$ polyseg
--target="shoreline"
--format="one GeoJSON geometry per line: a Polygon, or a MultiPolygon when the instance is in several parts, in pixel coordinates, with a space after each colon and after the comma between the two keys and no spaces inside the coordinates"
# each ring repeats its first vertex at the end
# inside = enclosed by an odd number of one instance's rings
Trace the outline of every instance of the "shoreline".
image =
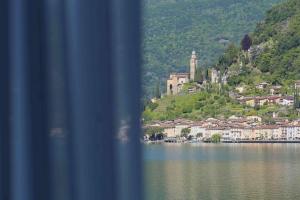
{"type": "Polygon", "coordinates": [[[264,140],[258,141],[260,140],[256,141],[247,140],[243,141],[224,141],[220,143],[259,143],[263,144],[270,143],[280,143],[278,144],[282,143],[280,144],[289,143],[300,143],[300,140],[293,140],[295,141],[289,140],[291,141],[283,140],[264,140]]]}
{"type": "MultiPolygon", "coordinates": [[[[239,141],[222,141],[214,144],[243,144],[241,143],[248,144],[300,144],[300,140],[243,140],[239,141]]],[[[141,143],[148,144],[190,144],[213,143],[213,142],[206,141],[198,142],[174,142],[156,141],[149,141],[147,142],[143,142],[141,143]]]]}

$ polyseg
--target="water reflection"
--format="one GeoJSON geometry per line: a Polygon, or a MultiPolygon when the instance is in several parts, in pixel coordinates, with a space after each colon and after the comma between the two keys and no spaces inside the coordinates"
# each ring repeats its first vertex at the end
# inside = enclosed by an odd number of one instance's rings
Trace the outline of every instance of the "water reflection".
{"type": "Polygon", "coordinates": [[[144,150],[145,166],[146,195],[147,199],[168,199],[172,200],[177,199],[245,199],[300,199],[299,185],[300,181],[300,144],[229,144],[219,145],[209,144],[187,145],[170,144],[168,145],[146,145],[144,150]]]}

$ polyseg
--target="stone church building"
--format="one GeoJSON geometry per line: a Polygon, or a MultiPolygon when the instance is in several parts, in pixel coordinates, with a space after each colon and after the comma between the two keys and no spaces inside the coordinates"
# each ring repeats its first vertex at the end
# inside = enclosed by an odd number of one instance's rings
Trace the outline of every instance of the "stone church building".
{"type": "Polygon", "coordinates": [[[182,89],[184,84],[189,82],[190,81],[194,81],[195,79],[196,70],[198,65],[198,61],[197,58],[195,50],[194,52],[193,50],[192,55],[190,61],[190,72],[188,73],[171,73],[169,78],[167,81],[167,95],[175,95],[179,93],[182,89]]]}

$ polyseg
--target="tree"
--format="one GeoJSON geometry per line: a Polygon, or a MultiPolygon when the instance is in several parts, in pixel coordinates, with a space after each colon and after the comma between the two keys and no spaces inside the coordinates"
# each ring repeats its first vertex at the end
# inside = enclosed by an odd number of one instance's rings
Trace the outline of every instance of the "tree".
{"type": "Polygon", "coordinates": [[[187,138],[187,140],[191,141],[193,138],[192,134],[191,136],[190,134],[187,138]]]}
{"type": "Polygon", "coordinates": [[[294,93],[294,107],[295,109],[300,108],[300,104],[299,93],[299,89],[295,88],[294,93]]]}
{"type": "Polygon", "coordinates": [[[219,134],[216,134],[212,135],[211,141],[214,143],[219,143],[221,140],[221,135],[219,134]]]}
{"type": "Polygon", "coordinates": [[[181,137],[183,137],[187,138],[187,137],[191,130],[189,129],[191,128],[183,128],[181,131],[181,137]]]}
{"type": "Polygon", "coordinates": [[[243,51],[248,51],[250,48],[252,44],[252,40],[248,34],[246,34],[242,40],[241,42],[241,46],[243,51]]]}
{"type": "Polygon", "coordinates": [[[204,77],[203,76],[202,70],[200,69],[196,69],[195,77],[195,81],[198,82],[203,82],[204,77]]]}
{"type": "Polygon", "coordinates": [[[204,80],[209,81],[209,70],[207,69],[205,69],[204,76],[204,80]]]}
{"type": "Polygon", "coordinates": [[[157,140],[161,140],[166,136],[163,133],[164,129],[160,127],[149,127],[144,130],[144,134],[149,136],[149,139],[152,141],[157,140]]]}
{"type": "Polygon", "coordinates": [[[163,128],[159,127],[149,127],[144,130],[144,134],[147,135],[151,136],[157,134],[162,134],[164,130],[163,128]]]}
{"type": "Polygon", "coordinates": [[[203,137],[203,133],[197,133],[196,137],[198,138],[203,137]]]}
{"type": "Polygon", "coordinates": [[[160,81],[158,81],[156,87],[155,92],[155,96],[158,100],[159,99],[161,98],[160,87],[160,81]]]}
{"type": "Polygon", "coordinates": [[[216,69],[223,71],[227,70],[229,66],[230,66],[234,63],[237,62],[239,54],[239,48],[236,47],[234,43],[231,43],[227,48],[224,53],[219,59],[218,64],[216,67],[216,69]]]}
{"type": "Polygon", "coordinates": [[[158,107],[158,103],[154,102],[154,103],[150,101],[147,106],[148,106],[151,111],[153,111],[158,107]]]}

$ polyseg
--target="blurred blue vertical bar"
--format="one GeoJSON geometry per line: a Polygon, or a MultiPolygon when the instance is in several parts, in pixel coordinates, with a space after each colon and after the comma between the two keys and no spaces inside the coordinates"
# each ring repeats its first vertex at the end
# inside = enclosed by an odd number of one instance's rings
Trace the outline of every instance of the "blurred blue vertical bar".
{"type": "Polygon", "coordinates": [[[67,137],[69,137],[68,124],[68,109],[67,72],[65,47],[66,43],[65,38],[67,37],[65,33],[65,1],[57,0],[45,0],[45,28],[47,52],[47,62],[45,65],[47,72],[48,87],[47,89],[48,95],[49,121],[48,121],[50,133],[50,139],[49,152],[50,154],[49,161],[51,185],[51,199],[60,200],[66,200],[70,199],[70,187],[68,165],[68,142],[67,137]]]}
{"type": "Polygon", "coordinates": [[[69,80],[70,112],[71,164],[70,169],[72,172],[72,200],[111,200],[116,199],[116,189],[114,180],[114,156],[113,141],[114,135],[113,118],[113,92],[114,86],[111,61],[110,31],[109,16],[109,1],[91,0],[68,0],[66,5],[67,9],[67,43],[69,80]]]}
{"type": "Polygon", "coordinates": [[[10,108],[11,116],[10,120],[11,138],[9,145],[11,154],[10,183],[10,194],[12,200],[46,200],[50,198],[49,187],[49,162],[48,147],[49,139],[48,128],[47,85],[46,68],[45,63],[47,62],[45,57],[47,49],[45,45],[45,39],[43,9],[43,0],[30,0],[26,1],[18,0],[11,0],[9,6],[9,19],[10,29],[9,27],[10,38],[9,42],[10,48],[9,54],[10,62],[10,92],[11,104],[10,108]]]}
{"type": "Polygon", "coordinates": [[[116,107],[116,115],[115,124],[118,128],[117,132],[116,151],[117,164],[115,165],[118,167],[116,172],[118,179],[118,199],[131,200],[139,200],[143,198],[143,183],[142,164],[141,160],[142,152],[140,142],[140,113],[141,109],[140,104],[141,83],[140,48],[140,23],[141,19],[140,12],[140,0],[131,0],[127,1],[121,0],[111,0],[111,26],[112,30],[111,41],[112,50],[111,53],[113,56],[112,63],[114,72],[115,82],[114,89],[115,93],[114,104],[116,107]]]}
{"type": "Polygon", "coordinates": [[[0,200],[6,200],[10,199],[9,190],[9,184],[10,186],[9,177],[10,162],[9,141],[10,136],[9,131],[9,59],[8,54],[9,48],[8,41],[9,43],[8,24],[8,0],[2,0],[0,3],[0,29],[1,27],[0,34],[0,68],[0,200]]]}
{"type": "Polygon", "coordinates": [[[31,153],[30,149],[31,143],[31,137],[29,124],[31,119],[28,116],[29,110],[28,93],[29,95],[28,76],[29,71],[27,68],[26,44],[27,32],[27,15],[25,2],[21,0],[11,0],[9,8],[10,30],[10,59],[11,64],[10,66],[11,74],[10,78],[11,86],[11,108],[10,106],[11,114],[11,118],[10,122],[11,134],[10,148],[11,156],[11,171],[10,175],[11,179],[10,190],[12,200],[33,200],[33,195],[31,173],[31,153]]]}

